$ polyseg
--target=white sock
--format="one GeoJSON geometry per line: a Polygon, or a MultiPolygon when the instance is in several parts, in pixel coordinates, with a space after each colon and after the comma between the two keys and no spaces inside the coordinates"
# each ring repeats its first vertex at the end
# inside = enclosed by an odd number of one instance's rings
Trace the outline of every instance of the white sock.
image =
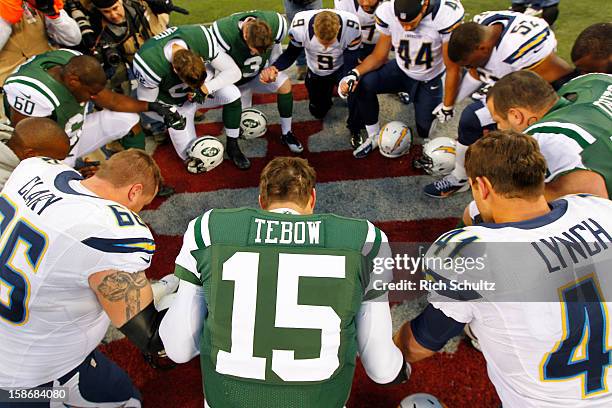
{"type": "Polygon", "coordinates": [[[231,129],[225,128],[225,132],[227,136],[227,137],[234,138],[238,138],[239,136],[239,129],[231,129]]]}
{"type": "Polygon", "coordinates": [[[374,147],[377,147],[378,143],[378,136],[380,132],[380,127],[379,123],[377,123],[373,125],[365,125],[368,136],[372,141],[374,147]]]}
{"type": "Polygon", "coordinates": [[[292,117],[286,118],[281,117],[280,119],[281,129],[283,135],[291,131],[292,125],[292,117]]]}
{"type": "Polygon", "coordinates": [[[464,145],[457,141],[456,150],[455,168],[451,174],[459,180],[467,180],[467,176],[465,168],[465,155],[467,150],[469,146],[464,145]]]}

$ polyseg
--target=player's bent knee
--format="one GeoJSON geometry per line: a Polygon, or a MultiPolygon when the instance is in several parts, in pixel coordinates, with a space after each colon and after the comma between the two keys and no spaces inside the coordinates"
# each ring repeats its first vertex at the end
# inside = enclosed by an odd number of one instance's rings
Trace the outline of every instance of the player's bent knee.
{"type": "Polygon", "coordinates": [[[287,77],[282,83],[280,87],[278,88],[277,93],[280,94],[287,94],[291,92],[292,90],[292,85],[291,80],[287,77]]]}

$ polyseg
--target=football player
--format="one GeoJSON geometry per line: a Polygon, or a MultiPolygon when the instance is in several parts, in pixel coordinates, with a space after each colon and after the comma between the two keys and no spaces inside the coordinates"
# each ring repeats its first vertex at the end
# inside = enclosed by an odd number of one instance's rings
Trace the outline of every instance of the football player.
{"type": "Polygon", "coordinates": [[[26,118],[18,123],[14,128],[0,123],[0,190],[1,190],[12,172],[18,165],[21,161],[31,157],[41,156],[48,157],[58,160],[64,160],[68,154],[70,147],[69,140],[64,130],[54,121],[48,118],[26,118]]]}
{"type": "Polygon", "coordinates": [[[537,142],[529,136],[511,131],[495,131],[468,147],[465,162],[474,198],[486,223],[450,231],[441,236],[426,254],[426,276],[439,285],[430,292],[428,306],[417,318],[403,325],[395,338],[409,363],[432,355],[468,324],[478,339],[487,363],[488,372],[504,407],[536,408],[601,408],[612,406],[612,394],[607,390],[612,374],[609,368],[612,352],[608,347],[610,301],[612,289],[608,282],[612,247],[612,204],[609,200],[589,195],[569,195],[549,204],[544,196],[545,158],[539,151],[537,142]],[[478,262],[473,256],[483,258],[482,267],[460,269],[440,260],[449,259],[478,262]],[[453,286],[452,282],[459,282],[462,286],[453,286]]]}
{"type": "Polygon", "coordinates": [[[386,291],[377,291],[375,281],[383,285],[392,275],[392,270],[372,268],[374,258],[392,256],[384,233],[367,221],[313,213],[316,199],[314,169],[302,158],[282,157],[271,160],[261,174],[259,199],[262,209],[210,210],[189,224],[176,264],[175,274],[181,279],[175,302],[162,322],[160,333],[168,356],[178,362],[186,362],[199,353],[201,357],[206,406],[214,408],[236,406],[260,408],[313,407],[342,408],[349,397],[357,351],[368,375],[377,383],[390,384],[406,381],[411,367],[403,363],[402,355],[392,341],[392,326],[386,291]]]}
{"type": "Polygon", "coordinates": [[[305,84],[309,97],[309,111],[317,119],[323,119],[332,106],[333,91],[339,79],[347,72],[356,65],[362,36],[359,22],[353,14],[343,11],[323,9],[305,11],[297,13],[292,22],[289,32],[290,43],[284,53],[280,56],[269,70],[273,74],[274,70],[283,71],[293,64],[303,49],[305,51],[308,70],[305,80],[305,84]]]}
{"type": "MultiPolygon", "coordinates": [[[[451,60],[468,69],[458,90],[448,92],[459,96],[450,104],[438,107],[437,114],[439,121],[444,122],[452,117],[454,103],[463,99],[484,84],[491,85],[506,74],[520,70],[530,70],[538,74],[558,88],[575,75],[571,66],[555,53],[557,43],[554,33],[543,19],[509,11],[491,11],[476,16],[473,22],[462,24],[452,34],[449,43],[449,56],[451,60]]],[[[465,191],[469,188],[463,162],[467,147],[489,130],[496,128],[483,100],[479,100],[469,105],[462,113],[459,124],[455,168],[451,174],[424,187],[425,194],[434,198],[445,198],[457,192],[465,191]]]]}
{"type": "Polygon", "coordinates": [[[359,57],[359,62],[362,62],[374,49],[379,37],[379,33],[376,29],[375,20],[375,12],[377,7],[383,1],[379,0],[334,0],[334,8],[337,10],[341,10],[349,12],[357,16],[359,20],[362,32],[362,39],[359,57]]]}
{"type": "Polygon", "coordinates": [[[66,132],[70,139],[71,150],[65,162],[71,166],[75,165],[77,159],[90,153],[110,142],[118,139],[130,133],[132,128],[139,122],[138,112],[153,111],[162,116],[168,126],[179,127],[184,126],[184,119],[170,107],[160,103],[137,100],[105,89],[106,76],[98,60],[90,56],[85,56],[75,51],[62,49],[42,54],[20,66],[18,70],[9,76],[3,85],[5,102],[9,105],[8,115],[13,126],[26,117],[49,117],[57,122],[66,132]],[[104,109],[90,113],[89,101],[104,109]]]}
{"type": "Polygon", "coordinates": [[[577,78],[564,85],[556,94],[550,85],[536,74],[526,71],[521,71],[509,75],[501,79],[488,93],[487,104],[500,129],[510,129],[532,135],[538,142],[547,163],[546,188],[546,197],[550,201],[567,194],[576,193],[588,193],[612,199],[612,141],[609,136],[612,125],[612,74],[588,74],[577,78]]]}
{"type": "Polygon", "coordinates": [[[612,74],[612,22],[594,24],[583,30],[578,36],[575,41],[571,51],[571,58],[578,71],[583,74],[596,72],[612,74]]]}
{"type": "Polygon", "coordinates": [[[154,308],[152,290],[144,272],[150,265],[155,246],[151,232],[136,213],[154,198],[161,180],[159,169],[151,157],[141,150],[131,149],[116,154],[102,164],[95,175],[84,181],[78,172],[56,160],[48,158],[29,158],[20,163],[7,182],[0,196],[0,212],[2,216],[0,255],[7,263],[0,271],[0,388],[67,387],[67,398],[62,404],[77,407],[141,407],[140,395],[125,372],[96,349],[111,322],[147,355],[156,355],[163,347],[158,336],[158,327],[163,315],[154,308]]]}
{"type": "Polygon", "coordinates": [[[241,93],[242,109],[252,107],[252,93],[277,93],[277,107],[280,115],[281,135],[281,142],[289,147],[292,152],[299,153],[303,151],[301,143],[292,133],[292,122],[293,102],[292,85],[288,75],[279,72],[274,81],[264,75],[260,76],[261,70],[275,60],[282,52],[282,42],[288,31],[287,24],[283,16],[278,13],[270,11],[251,11],[234,14],[216,21],[213,25],[211,31],[221,49],[229,55],[242,71],[241,79],[236,83],[241,93]]]}
{"type": "Polygon", "coordinates": [[[226,150],[230,159],[241,171],[250,168],[250,162],[242,152],[238,143],[241,110],[240,101],[240,92],[233,84],[241,78],[241,72],[230,56],[220,51],[209,28],[199,25],[188,25],[177,27],[172,27],[146,41],[134,56],[134,71],[139,81],[137,92],[139,98],[151,101],[159,100],[177,107],[178,111],[185,116],[187,123],[183,130],[169,130],[169,134],[176,152],[185,163],[187,170],[192,173],[200,173],[205,171],[205,166],[198,160],[189,156],[190,147],[197,138],[194,117],[198,109],[224,106],[223,120],[227,137],[226,150]]]}
{"type": "MultiPolygon", "coordinates": [[[[408,92],[415,105],[417,134],[423,138],[428,137],[433,120],[432,112],[443,100],[442,77],[446,70],[445,89],[455,89],[460,79],[460,68],[448,58],[448,40],[452,31],[460,24],[464,15],[464,8],[458,0],[394,0],[380,4],[376,11],[376,26],[381,35],[373,52],[358,66],[353,70],[339,83],[339,95],[346,96],[353,92],[356,96],[349,99],[349,111],[348,126],[352,134],[351,143],[358,146],[353,153],[356,158],[362,158],[369,154],[377,145],[377,136],[380,130],[378,122],[379,107],[377,94],[386,93],[408,92]],[[387,61],[392,45],[395,49],[395,61],[387,61]],[[361,129],[365,126],[369,138],[362,143],[361,129]]],[[[447,106],[456,95],[445,93],[444,101],[447,106]]]]}

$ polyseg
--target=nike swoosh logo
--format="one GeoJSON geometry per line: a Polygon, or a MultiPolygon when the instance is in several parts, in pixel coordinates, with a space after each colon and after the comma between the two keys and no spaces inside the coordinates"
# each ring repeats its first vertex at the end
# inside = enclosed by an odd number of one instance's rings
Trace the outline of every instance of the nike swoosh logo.
{"type": "Polygon", "coordinates": [[[31,99],[31,95],[28,95],[20,91],[21,94],[28,99],[31,99]]]}
{"type": "Polygon", "coordinates": [[[429,89],[434,90],[439,88],[439,84],[438,86],[433,86],[429,89]]]}
{"type": "Polygon", "coordinates": [[[152,258],[150,257],[148,258],[142,257],[139,258],[141,259],[145,262],[148,263],[150,262],[152,258]]]}

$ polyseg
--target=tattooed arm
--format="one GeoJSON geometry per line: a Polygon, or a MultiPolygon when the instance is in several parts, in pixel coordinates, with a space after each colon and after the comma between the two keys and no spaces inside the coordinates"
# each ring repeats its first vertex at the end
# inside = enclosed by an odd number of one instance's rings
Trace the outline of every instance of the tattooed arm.
{"type": "Polygon", "coordinates": [[[111,320],[114,326],[119,328],[138,314],[153,302],[153,297],[150,284],[143,271],[132,273],[116,270],[108,270],[92,274],[89,278],[89,285],[96,294],[101,305],[111,320]]]}

